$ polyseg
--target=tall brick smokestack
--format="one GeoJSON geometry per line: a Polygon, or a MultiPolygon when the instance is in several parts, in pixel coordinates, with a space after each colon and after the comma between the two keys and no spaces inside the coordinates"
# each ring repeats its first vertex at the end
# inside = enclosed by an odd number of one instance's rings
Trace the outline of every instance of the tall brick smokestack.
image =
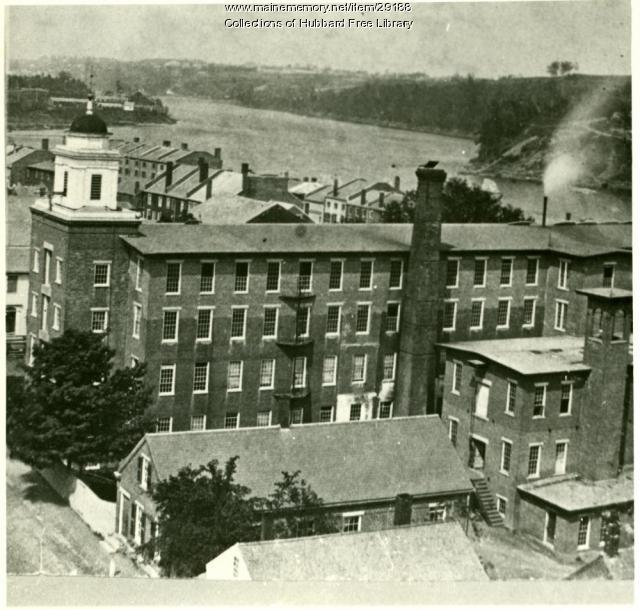
{"type": "Polygon", "coordinates": [[[441,274],[440,269],[442,190],[446,177],[446,172],[435,168],[436,162],[431,161],[417,168],[416,174],[418,179],[413,233],[407,272],[407,280],[403,303],[397,385],[394,402],[394,410],[397,415],[416,415],[436,412],[435,397],[435,381],[437,369],[437,356],[435,347],[438,337],[439,313],[441,297],[441,274]]]}

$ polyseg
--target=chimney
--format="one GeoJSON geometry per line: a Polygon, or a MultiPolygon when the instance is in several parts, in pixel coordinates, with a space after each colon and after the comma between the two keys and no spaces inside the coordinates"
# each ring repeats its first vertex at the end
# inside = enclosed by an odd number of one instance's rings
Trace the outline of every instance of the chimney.
{"type": "Polygon", "coordinates": [[[571,221],[572,215],[570,212],[566,212],[565,215],[566,222],[567,221],[571,221]]]}
{"type": "Polygon", "coordinates": [[[136,136],[132,138],[134,143],[139,143],[140,141],[140,137],[136,136]]]}
{"type": "Polygon", "coordinates": [[[384,207],[385,192],[380,192],[379,195],[379,207],[382,208],[384,207]]]}
{"type": "Polygon", "coordinates": [[[442,190],[446,177],[446,172],[435,168],[437,162],[430,161],[424,166],[418,167],[416,173],[418,180],[412,238],[407,268],[407,282],[405,290],[401,328],[396,395],[397,415],[417,415],[436,412],[435,395],[435,381],[437,369],[437,355],[435,345],[438,339],[442,279],[441,268],[441,234],[442,190]]]}
{"type": "Polygon", "coordinates": [[[317,177],[312,177],[311,180],[312,184],[313,183],[317,182],[317,177]]]}
{"type": "Polygon", "coordinates": [[[221,157],[221,149],[220,147],[216,147],[215,149],[214,147],[214,156],[216,159],[220,159],[221,157]]]}
{"type": "Polygon", "coordinates": [[[62,136],[62,144],[65,145],[66,143],[66,136],[62,136]]]}
{"type": "Polygon", "coordinates": [[[208,168],[209,170],[208,164],[203,157],[198,157],[199,177],[199,182],[203,182],[207,179],[208,175],[208,168]]]}
{"type": "Polygon", "coordinates": [[[410,494],[398,494],[395,499],[394,514],[394,526],[408,525],[411,523],[412,511],[412,503],[413,499],[410,494]]]}
{"type": "Polygon", "coordinates": [[[309,178],[306,176],[304,177],[303,178],[303,182],[308,182],[309,178]]]}
{"type": "Polygon", "coordinates": [[[545,194],[543,200],[542,222],[542,227],[545,227],[546,225],[547,214],[548,198],[545,194]]]}
{"type": "Polygon", "coordinates": [[[249,188],[249,164],[245,162],[241,164],[242,184],[242,194],[248,194],[249,188]]]}
{"type": "Polygon", "coordinates": [[[337,196],[338,192],[338,180],[339,179],[335,178],[333,184],[333,196],[337,196]]]}
{"type": "Polygon", "coordinates": [[[168,190],[172,183],[173,173],[173,162],[171,161],[167,161],[166,163],[165,178],[165,190],[168,190]]]}
{"type": "Polygon", "coordinates": [[[208,180],[206,186],[206,200],[210,199],[212,195],[212,180],[208,180]]]}
{"type": "Polygon", "coordinates": [[[187,149],[188,151],[188,143],[184,142],[182,143],[181,144],[181,149],[186,151],[187,149]]]}
{"type": "Polygon", "coordinates": [[[171,141],[169,140],[164,140],[162,146],[165,147],[170,147],[171,145],[171,141]]]}
{"type": "Polygon", "coordinates": [[[395,176],[394,179],[394,189],[398,191],[400,191],[400,178],[399,176],[395,176]]]}
{"type": "Polygon", "coordinates": [[[43,138],[41,142],[41,146],[42,150],[47,151],[49,150],[49,139],[47,138],[43,138]]]}
{"type": "Polygon", "coordinates": [[[363,189],[360,194],[360,202],[362,206],[364,206],[366,202],[366,191],[367,190],[363,189]]]}

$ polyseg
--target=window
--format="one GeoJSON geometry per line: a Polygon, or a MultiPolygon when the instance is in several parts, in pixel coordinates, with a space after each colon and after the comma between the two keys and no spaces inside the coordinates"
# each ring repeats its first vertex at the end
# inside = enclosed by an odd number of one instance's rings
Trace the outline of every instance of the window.
{"type": "Polygon", "coordinates": [[[527,476],[531,478],[539,476],[539,466],[541,450],[541,445],[535,444],[537,445],[530,445],[529,448],[528,463],[527,476]]]}
{"type": "Polygon", "coordinates": [[[236,262],[235,269],[234,292],[239,293],[244,293],[248,292],[249,280],[249,263],[245,261],[236,262]]]}
{"type": "Polygon", "coordinates": [[[36,247],[33,251],[32,271],[36,273],[39,273],[39,251],[36,247]]]}
{"type": "Polygon", "coordinates": [[[320,422],[324,423],[328,423],[333,422],[334,416],[334,406],[322,406],[320,409],[320,422]]]}
{"type": "Polygon", "coordinates": [[[179,311],[174,309],[170,310],[165,309],[163,312],[163,323],[162,342],[177,342],[178,338],[179,311]]]}
{"type": "Polygon", "coordinates": [[[459,259],[447,259],[446,278],[446,288],[454,288],[458,287],[459,263],[459,259]]]}
{"type": "Polygon", "coordinates": [[[457,419],[450,417],[449,420],[449,438],[453,446],[457,446],[459,421],[457,419]]]}
{"type": "Polygon", "coordinates": [[[533,417],[544,417],[545,406],[546,402],[546,384],[539,384],[535,386],[534,392],[534,396],[533,417]]]}
{"type": "Polygon", "coordinates": [[[441,522],[445,521],[446,517],[446,503],[429,503],[427,507],[427,511],[425,516],[425,520],[432,523],[441,522]]]}
{"type": "Polygon", "coordinates": [[[345,513],[341,516],[343,517],[343,522],[342,531],[346,533],[349,532],[359,532],[361,529],[361,525],[362,513],[345,513]]]}
{"type": "Polygon", "coordinates": [[[555,541],[556,521],[556,514],[551,512],[547,511],[545,517],[545,527],[543,535],[543,542],[553,547],[555,541]]]}
{"type": "Polygon", "coordinates": [[[327,320],[326,335],[337,335],[340,333],[341,311],[341,305],[337,304],[331,304],[327,306],[327,320]]]}
{"type": "Polygon", "coordinates": [[[37,318],[38,316],[38,295],[36,292],[32,292],[31,305],[31,316],[37,318]]]}
{"type": "Polygon", "coordinates": [[[91,312],[91,328],[92,332],[97,333],[106,333],[108,326],[108,309],[92,309],[91,312]]]}
{"type": "Polygon", "coordinates": [[[101,196],[102,176],[98,174],[91,175],[90,194],[90,200],[100,200],[101,196]]]}
{"type": "Polygon", "coordinates": [[[384,419],[391,418],[392,414],[392,410],[393,404],[391,401],[381,401],[379,405],[379,409],[378,416],[379,419],[384,419]]]}
{"type": "Polygon", "coordinates": [[[272,338],[276,337],[277,333],[278,311],[278,307],[265,307],[264,310],[263,335],[263,338],[272,338]]]}
{"type": "Polygon", "coordinates": [[[57,304],[53,304],[53,315],[52,330],[60,330],[61,326],[61,306],[57,304]]]}
{"type": "Polygon", "coordinates": [[[478,330],[482,329],[483,323],[484,300],[472,300],[471,305],[471,311],[470,330],[478,330]]]}
{"type": "Polygon", "coordinates": [[[94,286],[101,287],[109,286],[110,280],[110,262],[94,262],[94,286]]]}
{"type": "Polygon", "coordinates": [[[512,415],[515,414],[516,401],[517,395],[517,383],[513,381],[508,381],[507,390],[507,399],[506,403],[505,412],[512,415]]]}
{"type": "Polygon", "coordinates": [[[48,315],[50,299],[48,296],[43,294],[42,297],[42,301],[41,324],[41,330],[47,330],[48,315]]]}
{"type": "Polygon", "coordinates": [[[578,528],[578,541],[577,539],[578,550],[582,550],[589,547],[589,542],[590,520],[588,516],[582,516],[579,521],[578,528]]]}
{"type": "Polygon", "coordinates": [[[293,384],[294,388],[302,388],[306,387],[306,381],[307,357],[295,357],[293,363],[293,384]]]}
{"type": "Polygon", "coordinates": [[[337,368],[337,356],[325,356],[323,362],[322,385],[327,386],[332,386],[336,384],[337,368]]]}
{"type": "Polygon", "coordinates": [[[603,267],[603,284],[602,284],[604,288],[613,288],[615,279],[615,264],[611,263],[606,263],[603,267]]]}
{"type": "Polygon", "coordinates": [[[462,363],[455,361],[453,363],[452,388],[452,393],[460,395],[462,376],[462,363]]]}
{"type": "Polygon", "coordinates": [[[391,354],[385,354],[383,361],[383,381],[390,381],[395,379],[396,359],[397,354],[393,353],[391,354]]]}
{"type": "Polygon", "coordinates": [[[566,322],[568,307],[568,303],[565,301],[556,300],[555,319],[554,326],[555,330],[566,331],[566,322]]]}
{"type": "Polygon", "coordinates": [[[242,385],[243,361],[230,361],[228,365],[227,386],[227,391],[242,391],[242,385]]]}
{"type": "Polygon", "coordinates": [[[7,293],[16,293],[17,291],[18,279],[18,275],[16,274],[7,274],[7,293]]]}
{"type": "Polygon", "coordinates": [[[43,283],[46,285],[50,285],[51,273],[52,251],[46,247],[44,250],[44,276],[43,283]]]}
{"type": "Polygon", "coordinates": [[[141,290],[141,283],[143,268],[143,258],[138,257],[136,261],[135,285],[135,289],[139,291],[141,290]]]}
{"type": "Polygon", "coordinates": [[[68,171],[64,171],[63,178],[63,187],[62,192],[63,196],[67,196],[68,178],[68,171]]]}
{"type": "Polygon", "coordinates": [[[512,277],[513,259],[511,258],[501,258],[500,281],[500,286],[510,286],[512,281],[512,277]]]}
{"type": "Polygon", "coordinates": [[[244,339],[245,335],[246,317],[247,309],[243,307],[233,307],[232,310],[230,337],[232,339],[244,339]]]}
{"type": "Polygon", "coordinates": [[[455,301],[445,301],[444,306],[444,310],[443,331],[454,331],[456,326],[457,302],[455,301]]]}
{"type": "Polygon", "coordinates": [[[236,412],[228,412],[225,414],[224,425],[224,429],[234,429],[239,427],[239,414],[236,412]]]}
{"type": "Polygon", "coordinates": [[[483,258],[476,258],[474,265],[474,278],[473,283],[474,287],[484,287],[486,283],[486,273],[487,259],[483,258]]]}
{"type": "Polygon", "coordinates": [[[259,382],[259,389],[273,389],[274,385],[275,365],[275,359],[262,359],[261,364],[259,382]]]}
{"type": "Polygon", "coordinates": [[[303,423],[303,408],[299,407],[300,408],[295,408],[291,409],[290,414],[289,421],[290,425],[295,425],[303,423]]]}
{"type": "Polygon", "coordinates": [[[475,400],[475,406],[474,415],[483,419],[488,419],[488,409],[490,389],[491,385],[489,381],[483,380],[477,384],[475,400]]]}
{"type": "Polygon", "coordinates": [[[538,281],[538,275],[539,259],[529,257],[527,261],[526,279],[525,281],[526,285],[537,285],[538,281]]]}
{"type": "Polygon", "coordinates": [[[167,263],[167,268],[166,291],[167,294],[180,294],[181,276],[181,263],[177,262],[167,263]]]}
{"type": "Polygon", "coordinates": [[[356,313],[356,334],[367,334],[369,331],[370,304],[362,303],[358,303],[356,313]]]}
{"type": "Polygon", "coordinates": [[[137,367],[139,363],[139,359],[135,356],[132,355],[130,359],[130,367],[133,368],[137,367]]]}
{"type": "Polygon", "coordinates": [[[37,343],[36,335],[30,334],[29,339],[28,362],[28,366],[32,367],[34,365],[35,355],[35,351],[37,343]]]}
{"type": "Polygon", "coordinates": [[[136,479],[138,483],[143,490],[147,490],[149,486],[151,479],[151,462],[149,458],[145,455],[140,454],[138,457],[137,464],[136,479]]]}
{"type": "Polygon", "coordinates": [[[266,292],[278,292],[280,289],[280,261],[268,261],[267,264],[266,292]]]}
{"type": "Polygon", "coordinates": [[[350,412],[349,421],[360,421],[362,413],[362,407],[361,403],[355,403],[350,405],[350,412]]]}
{"type": "Polygon", "coordinates": [[[56,284],[62,284],[62,267],[63,259],[57,257],[55,263],[55,278],[54,280],[56,284]]]}
{"type": "Polygon", "coordinates": [[[561,415],[568,415],[571,413],[572,401],[572,396],[573,382],[563,382],[561,385],[561,393],[559,413],[561,415]]]}
{"type": "MultiPolygon", "coordinates": [[[[15,307],[7,307],[5,311],[5,323],[6,333],[9,335],[15,334],[16,328],[16,316],[17,312],[15,307]]],[[[55,316],[54,319],[55,322],[55,316]]]]}
{"type": "Polygon", "coordinates": [[[366,378],[366,361],[367,359],[366,354],[358,354],[353,356],[353,364],[352,383],[364,383],[366,378]]]}
{"type": "Polygon", "coordinates": [[[159,395],[174,395],[174,390],[175,374],[176,366],[174,365],[164,365],[160,368],[159,391],[159,395]]]}
{"type": "Polygon", "coordinates": [[[507,506],[507,499],[502,496],[496,495],[496,509],[499,515],[503,518],[505,518],[506,514],[507,506]]]}
{"type": "Polygon", "coordinates": [[[310,291],[312,287],[312,271],[313,265],[312,261],[300,261],[299,265],[298,288],[301,291],[310,291]]]}
{"type": "Polygon", "coordinates": [[[307,337],[309,334],[310,310],[310,306],[302,306],[298,308],[296,315],[296,335],[299,337],[307,337]]]}
{"type": "Polygon", "coordinates": [[[536,298],[525,298],[523,302],[523,327],[533,327],[535,323],[536,298]]]}
{"type": "Polygon", "coordinates": [[[373,272],[373,260],[363,260],[360,267],[359,290],[371,290],[372,286],[373,272]]]}
{"type": "Polygon", "coordinates": [[[329,290],[333,290],[338,291],[342,289],[343,261],[339,260],[332,260],[330,263],[329,290]]]}
{"type": "Polygon", "coordinates": [[[387,309],[386,326],[385,330],[388,332],[399,332],[400,303],[387,303],[387,309]]]}
{"type": "Polygon", "coordinates": [[[500,468],[500,472],[508,475],[510,471],[511,462],[512,446],[512,442],[506,439],[502,439],[502,443],[500,468]]]}
{"type": "Polygon", "coordinates": [[[402,288],[403,280],[403,259],[392,259],[390,266],[390,270],[389,289],[398,289],[402,288]]]}
{"type": "Polygon", "coordinates": [[[134,303],[133,310],[133,329],[132,334],[134,338],[140,338],[140,334],[142,313],[142,305],[138,304],[139,303],[134,303]]]}
{"type": "Polygon", "coordinates": [[[561,259],[559,262],[558,277],[558,288],[566,290],[568,289],[568,281],[569,261],[561,259]]]}
{"type": "Polygon", "coordinates": [[[200,293],[214,293],[215,289],[215,262],[205,262],[201,262],[200,285],[200,293]]]}
{"type": "Polygon", "coordinates": [[[198,308],[196,328],[196,341],[202,342],[203,341],[212,341],[212,323],[214,310],[211,308],[198,308]]]}
{"type": "Polygon", "coordinates": [[[272,412],[270,411],[259,411],[257,415],[257,421],[256,423],[258,427],[267,427],[271,425],[272,412]]]}
{"type": "Polygon", "coordinates": [[[193,431],[202,431],[206,429],[206,416],[204,415],[191,416],[191,424],[190,429],[193,431]]]}
{"type": "Polygon", "coordinates": [[[206,363],[196,363],[194,367],[193,389],[193,393],[208,393],[209,363],[205,362],[206,363]]]}
{"type": "Polygon", "coordinates": [[[510,307],[511,299],[498,299],[497,320],[497,328],[508,328],[509,324],[510,316],[510,307]]]}
{"type": "Polygon", "coordinates": [[[561,441],[557,441],[556,444],[555,462],[554,471],[555,475],[562,475],[566,473],[566,466],[568,447],[568,441],[563,440],[561,441]]]}

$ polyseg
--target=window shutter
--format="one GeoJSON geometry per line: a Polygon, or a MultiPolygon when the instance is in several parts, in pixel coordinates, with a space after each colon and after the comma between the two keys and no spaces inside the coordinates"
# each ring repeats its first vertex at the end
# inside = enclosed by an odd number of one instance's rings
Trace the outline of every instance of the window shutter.
{"type": "Polygon", "coordinates": [[[136,513],[137,505],[133,502],[132,501],[131,508],[131,515],[130,522],[129,535],[132,539],[135,535],[136,513]]]}
{"type": "Polygon", "coordinates": [[[151,463],[150,461],[146,461],[146,484],[147,488],[150,488],[151,482],[151,463]]]}
{"type": "Polygon", "coordinates": [[[140,531],[140,540],[141,544],[144,544],[145,542],[146,519],[146,514],[143,512],[141,513],[140,524],[141,522],[140,531]]]}
{"type": "Polygon", "coordinates": [[[143,470],[144,466],[144,460],[142,456],[138,456],[137,467],[137,481],[138,483],[142,483],[143,470]]]}

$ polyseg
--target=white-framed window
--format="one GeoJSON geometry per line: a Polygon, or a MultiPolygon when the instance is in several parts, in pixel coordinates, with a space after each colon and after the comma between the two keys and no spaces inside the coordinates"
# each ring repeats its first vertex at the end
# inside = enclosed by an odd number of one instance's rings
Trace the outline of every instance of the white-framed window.
{"type": "Polygon", "coordinates": [[[378,419],[387,419],[392,417],[393,407],[393,402],[389,401],[382,401],[379,403],[378,414],[378,419]]]}
{"type": "Polygon", "coordinates": [[[51,275],[51,265],[53,257],[53,253],[51,249],[44,247],[44,273],[43,284],[50,285],[51,275]]]}
{"type": "Polygon", "coordinates": [[[389,354],[385,354],[383,360],[383,381],[391,381],[395,379],[396,369],[397,353],[391,353],[389,354]]]}
{"type": "Polygon", "coordinates": [[[259,382],[259,389],[264,390],[273,389],[274,387],[275,370],[276,360],[274,359],[263,359],[261,362],[259,382]]]}
{"type": "Polygon", "coordinates": [[[213,294],[215,291],[215,261],[210,261],[206,260],[201,262],[200,281],[200,286],[199,290],[201,294],[213,294]]]}
{"type": "Polygon", "coordinates": [[[364,383],[366,380],[366,376],[367,354],[355,354],[353,358],[352,383],[364,383]]]}
{"type": "Polygon", "coordinates": [[[235,266],[234,293],[248,293],[249,287],[249,281],[250,265],[249,261],[236,261],[235,266]]]}
{"type": "Polygon", "coordinates": [[[566,332],[566,323],[568,308],[568,302],[561,300],[556,300],[555,305],[555,310],[554,329],[559,331],[566,332]]]}
{"type": "MultiPolygon", "coordinates": [[[[134,501],[132,505],[132,519],[134,531],[133,534],[134,543],[138,545],[142,544],[144,536],[144,527],[145,517],[143,505],[137,501],[134,501]]],[[[92,187],[93,185],[93,178],[96,176],[92,176],[92,187]]]]}
{"type": "Polygon", "coordinates": [[[309,330],[311,314],[311,306],[308,305],[304,305],[299,307],[296,313],[296,335],[299,337],[309,337],[309,330]]]}
{"type": "Polygon", "coordinates": [[[563,381],[561,384],[561,392],[559,412],[559,416],[567,416],[571,414],[572,407],[573,387],[573,381],[563,381]]]}
{"type": "Polygon", "coordinates": [[[268,260],[267,263],[266,290],[267,293],[276,293],[280,291],[280,281],[281,265],[281,261],[277,260],[268,260]]]}
{"type": "Polygon", "coordinates": [[[148,490],[151,479],[151,461],[149,457],[144,454],[138,455],[137,464],[136,478],[137,482],[143,490],[148,490]]]}
{"type": "Polygon", "coordinates": [[[506,400],[505,413],[511,415],[515,414],[517,395],[517,388],[518,386],[516,382],[508,379],[507,386],[507,396],[506,400]]]}
{"type": "Polygon", "coordinates": [[[336,336],[340,334],[341,322],[341,310],[342,308],[341,304],[327,304],[327,313],[326,336],[336,336]]]}
{"type": "Polygon", "coordinates": [[[453,361],[452,387],[451,392],[455,394],[459,395],[460,393],[462,382],[462,362],[457,361],[453,361]]]}
{"type": "Polygon", "coordinates": [[[159,383],[158,394],[161,396],[168,396],[174,394],[175,386],[175,382],[176,364],[170,365],[162,365],[160,368],[159,383]]]}
{"type": "Polygon", "coordinates": [[[236,360],[232,361],[229,361],[228,365],[227,386],[227,392],[242,391],[243,364],[243,361],[236,360]]]}
{"type": "Polygon", "coordinates": [[[389,289],[401,289],[403,285],[403,270],[404,264],[402,259],[392,259],[390,263],[389,289]]]}
{"type": "Polygon", "coordinates": [[[373,269],[374,263],[373,259],[365,259],[361,261],[360,267],[359,286],[359,290],[371,290],[373,283],[373,269]]]}
{"type": "Polygon", "coordinates": [[[505,257],[501,259],[500,276],[500,286],[503,287],[512,286],[513,257],[505,257]]]}
{"type": "Polygon", "coordinates": [[[343,260],[339,260],[335,259],[330,261],[329,286],[329,291],[342,291],[343,271],[343,260]]]}
{"type": "Polygon", "coordinates": [[[276,338],[277,334],[278,320],[278,314],[279,308],[275,306],[265,306],[264,309],[263,332],[263,339],[276,338]]]}
{"type": "Polygon", "coordinates": [[[578,550],[584,550],[589,548],[590,522],[590,518],[587,516],[581,516],[579,520],[578,527],[578,531],[577,546],[578,550]]]}
{"type": "Polygon", "coordinates": [[[350,406],[350,410],[349,421],[360,421],[362,418],[362,404],[358,402],[359,403],[352,403],[350,406]]]}
{"type": "Polygon", "coordinates": [[[240,420],[239,413],[235,412],[228,412],[225,414],[224,425],[224,429],[235,429],[239,427],[239,422],[240,420]]]}
{"type": "Polygon", "coordinates": [[[351,532],[357,532],[361,531],[363,511],[359,511],[357,512],[350,512],[342,514],[342,531],[346,533],[351,532]]]}
{"type": "Polygon", "coordinates": [[[504,298],[502,299],[498,299],[497,318],[497,329],[504,329],[509,327],[510,318],[510,314],[511,298],[504,298]]]}
{"type": "Polygon", "coordinates": [[[133,325],[132,336],[137,339],[141,338],[140,337],[141,324],[142,314],[142,305],[134,302],[133,307],[133,325]]]}
{"type": "Polygon", "coordinates": [[[63,284],[62,283],[62,271],[63,259],[59,257],[56,257],[55,266],[55,277],[54,282],[59,285],[63,284]]]}
{"type": "Polygon", "coordinates": [[[130,366],[131,368],[135,368],[139,363],[139,358],[133,355],[131,355],[130,360],[130,366]]]}
{"type": "Polygon", "coordinates": [[[503,519],[506,517],[507,505],[507,499],[503,496],[496,494],[496,509],[498,513],[503,519]]]}
{"type": "Polygon", "coordinates": [[[534,444],[530,444],[529,447],[527,469],[527,478],[535,478],[539,477],[541,455],[542,447],[542,443],[536,443],[534,444]]]}
{"type": "Polygon", "coordinates": [[[553,548],[555,541],[555,535],[557,518],[556,514],[550,511],[546,511],[545,516],[545,528],[543,534],[543,542],[549,546],[553,548]]]}
{"type": "Polygon", "coordinates": [[[302,407],[291,408],[289,416],[289,421],[290,425],[298,425],[303,423],[304,411],[302,407]]]}
{"type": "Polygon", "coordinates": [[[181,262],[167,262],[166,290],[166,294],[180,294],[181,286],[181,262]]]}
{"type": "Polygon", "coordinates": [[[312,290],[313,265],[313,261],[309,260],[300,260],[299,263],[298,288],[301,292],[308,292],[312,290]]]}
{"type": "Polygon", "coordinates": [[[32,264],[32,271],[35,273],[39,273],[40,266],[39,263],[39,251],[38,247],[33,249],[32,264]]]}
{"type": "Polygon", "coordinates": [[[484,306],[485,299],[481,298],[482,299],[472,299],[471,303],[470,326],[470,330],[481,330],[483,326],[484,306]]]}
{"type": "Polygon", "coordinates": [[[474,272],[473,287],[485,287],[486,285],[487,257],[483,257],[481,258],[475,258],[474,265],[474,272]]]}
{"type": "Polygon", "coordinates": [[[41,330],[47,330],[48,314],[49,309],[50,297],[43,294],[42,297],[41,325],[41,330]]]}
{"type": "Polygon", "coordinates": [[[501,451],[500,472],[505,475],[509,475],[511,466],[511,460],[513,444],[511,440],[502,437],[501,442],[501,451]]]}
{"type": "Polygon", "coordinates": [[[293,384],[294,388],[306,388],[307,366],[307,357],[300,357],[295,357],[293,361],[293,384]]]}
{"type": "Polygon", "coordinates": [[[163,309],[162,343],[174,343],[178,341],[179,323],[179,309],[163,309]]]}
{"type": "Polygon", "coordinates": [[[444,305],[443,328],[444,331],[454,331],[456,327],[457,307],[457,300],[445,300],[444,305]]]}
{"type": "Polygon", "coordinates": [[[528,328],[534,327],[535,323],[536,304],[537,300],[535,297],[525,297],[523,301],[523,327],[528,328]]]}
{"type": "Polygon", "coordinates": [[[608,262],[603,264],[603,279],[602,286],[605,288],[614,288],[615,280],[615,270],[616,264],[613,262],[608,262]]]}
{"type": "Polygon", "coordinates": [[[459,419],[450,416],[449,421],[448,432],[449,438],[453,446],[457,446],[458,435],[459,423],[459,419]]]}
{"type": "Polygon", "coordinates": [[[91,331],[94,333],[105,333],[108,328],[108,324],[109,310],[106,308],[91,308],[91,331]]]}
{"type": "Polygon", "coordinates": [[[209,362],[197,362],[194,366],[193,391],[194,394],[203,394],[208,392],[209,370],[209,362]]]}
{"type": "Polygon", "coordinates": [[[457,288],[459,281],[459,272],[460,258],[447,258],[446,277],[446,288],[457,288]]]}
{"type": "Polygon", "coordinates": [[[37,344],[37,340],[35,334],[29,334],[28,357],[28,366],[31,367],[34,365],[35,357],[35,349],[37,344]]]}
{"type": "Polygon", "coordinates": [[[427,504],[427,510],[425,516],[425,521],[432,523],[443,522],[446,520],[447,512],[446,504],[443,502],[432,502],[427,504]]]}
{"type": "Polygon", "coordinates": [[[110,279],[111,261],[94,261],[94,287],[108,287],[110,284],[110,279]]]}
{"type": "Polygon", "coordinates": [[[569,441],[565,439],[556,441],[555,446],[555,452],[554,475],[562,475],[566,474],[566,470],[567,456],[568,451],[569,441]]]}
{"type": "Polygon", "coordinates": [[[194,415],[191,418],[190,430],[194,431],[204,431],[206,428],[206,415],[194,415]]]}
{"type": "Polygon", "coordinates": [[[208,342],[212,341],[213,319],[214,307],[198,307],[196,325],[196,342],[208,342]]]}
{"type": "Polygon", "coordinates": [[[330,355],[324,357],[323,363],[322,384],[324,386],[336,386],[337,370],[337,363],[338,359],[337,355],[330,355]]]}
{"type": "Polygon", "coordinates": [[[399,302],[388,302],[387,305],[386,326],[385,331],[390,332],[396,333],[399,331],[400,313],[400,308],[401,306],[399,302]]]}
{"type": "Polygon", "coordinates": [[[143,269],[143,265],[144,265],[142,257],[137,257],[136,261],[135,278],[135,289],[140,292],[142,289],[141,285],[143,269]]]}
{"type": "Polygon", "coordinates": [[[369,332],[370,317],[371,303],[358,303],[356,311],[356,329],[355,327],[356,334],[368,334],[369,332]]]}
{"type": "Polygon", "coordinates": [[[558,282],[557,286],[559,289],[568,290],[568,281],[569,265],[569,261],[565,259],[559,259],[558,276],[558,282]]]}
{"type": "Polygon", "coordinates": [[[534,389],[533,413],[533,417],[536,418],[540,417],[541,418],[545,416],[546,397],[547,383],[541,383],[539,384],[535,384],[534,389]]]}
{"type": "Polygon", "coordinates": [[[230,340],[245,340],[247,306],[240,306],[238,307],[232,307],[232,311],[230,333],[230,340]]]}
{"type": "Polygon", "coordinates": [[[60,330],[61,326],[61,305],[53,303],[53,317],[52,330],[60,330]]]}
{"type": "Polygon", "coordinates": [[[272,416],[272,410],[265,410],[257,412],[257,418],[256,425],[259,427],[266,427],[271,426],[272,416]]]}
{"type": "Polygon", "coordinates": [[[527,266],[526,273],[525,284],[529,286],[534,286],[538,284],[539,261],[539,257],[527,257],[527,266]]]}
{"type": "Polygon", "coordinates": [[[319,421],[322,423],[330,423],[334,421],[335,410],[334,406],[330,405],[320,407],[320,416],[319,421]]]}
{"type": "Polygon", "coordinates": [[[490,381],[483,379],[477,383],[475,398],[475,404],[474,415],[482,419],[488,419],[488,410],[490,391],[492,385],[490,381]]]}
{"type": "Polygon", "coordinates": [[[39,317],[38,316],[38,296],[37,292],[32,292],[31,301],[31,316],[35,318],[39,317]]]}

